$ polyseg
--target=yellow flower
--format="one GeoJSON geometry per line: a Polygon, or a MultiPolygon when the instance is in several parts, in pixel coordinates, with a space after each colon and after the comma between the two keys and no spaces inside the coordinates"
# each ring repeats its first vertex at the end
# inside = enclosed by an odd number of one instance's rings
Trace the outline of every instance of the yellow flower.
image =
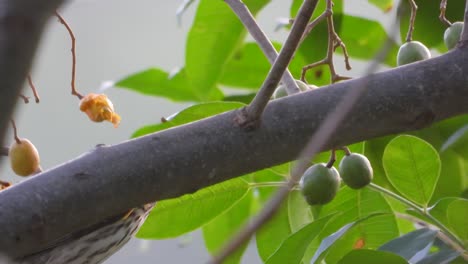
{"type": "Polygon", "coordinates": [[[80,110],[88,115],[89,119],[95,122],[101,122],[105,120],[113,123],[114,127],[117,127],[121,119],[119,115],[114,112],[114,108],[112,103],[105,94],[98,94],[90,93],[81,99],[80,104],[80,110]]]}

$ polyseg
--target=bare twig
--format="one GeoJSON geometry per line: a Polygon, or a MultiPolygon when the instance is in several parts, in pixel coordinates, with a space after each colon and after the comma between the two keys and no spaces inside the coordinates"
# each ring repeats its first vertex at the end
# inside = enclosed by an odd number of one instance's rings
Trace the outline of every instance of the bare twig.
{"type": "MultiPolygon", "coordinates": [[[[342,76],[336,73],[333,58],[333,54],[337,47],[341,47],[342,48],[345,60],[345,65],[347,70],[350,70],[351,68],[349,61],[349,56],[345,45],[341,39],[336,32],[334,27],[333,18],[333,11],[332,9],[333,5],[332,0],[327,0],[327,7],[325,11],[316,19],[308,25],[308,33],[320,22],[325,19],[327,20],[328,30],[328,41],[327,54],[325,58],[317,62],[308,65],[303,67],[301,77],[302,81],[306,82],[306,75],[307,71],[315,67],[322,65],[328,65],[331,75],[331,82],[334,83],[338,81],[350,79],[349,77],[342,76]]],[[[305,34],[303,40],[306,36],[305,34]]]]}
{"type": "Polygon", "coordinates": [[[447,0],[441,0],[440,7],[440,13],[439,18],[442,23],[443,23],[447,26],[451,26],[452,24],[446,17],[445,15],[447,6],[447,0]]]}
{"type": "Polygon", "coordinates": [[[15,141],[19,144],[21,144],[21,141],[17,134],[17,128],[14,120],[12,119],[11,118],[11,123],[13,128],[14,136],[15,141]]]}
{"type": "MultiPolygon", "coordinates": [[[[239,18],[251,35],[256,41],[268,59],[272,65],[278,56],[278,54],[273,45],[266,35],[260,27],[246,5],[240,0],[225,0],[225,1],[239,18]]],[[[294,78],[287,68],[282,77],[282,81],[286,86],[286,90],[288,95],[293,94],[300,92],[300,90],[294,78]]]]}
{"type": "Polygon", "coordinates": [[[33,83],[32,80],[31,76],[32,75],[28,74],[27,79],[30,87],[33,93],[35,98],[35,102],[38,103],[40,102],[40,98],[37,92],[36,88],[33,83]]]}
{"type": "Polygon", "coordinates": [[[260,118],[265,108],[281,78],[293,56],[298,46],[304,31],[317,4],[318,0],[305,0],[301,7],[288,37],[278,56],[268,74],[258,93],[256,95],[251,103],[246,107],[239,111],[235,119],[236,123],[243,127],[250,128],[258,126],[260,118]]]}
{"type": "Polygon", "coordinates": [[[76,89],[75,85],[76,73],[76,39],[73,32],[71,28],[62,16],[56,11],[55,10],[55,14],[61,23],[64,25],[68,32],[70,36],[72,44],[71,50],[72,56],[72,74],[71,83],[72,95],[74,95],[78,97],[78,99],[82,99],[83,97],[76,89]]]}
{"type": "Polygon", "coordinates": [[[20,94],[19,96],[22,100],[23,98],[24,103],[27,104],[29,103],[29,97],[26,96],[22,94],[20,94]]]}
{"type": "Polygon", "coordinates": [[[406,42],[408,42],[412,41],[412,36],[414,29],[414,25],[416,17],[417,9],[418,8],[414,0],[408,0],[411,8],[411,13],[409,27],[406,38],[406,42]]]}
{"type": "MultiPolygon", "coordinates": [[[[267,202],[262,211],[249,222],[227,245],[221,249],[220,253],[214,257],[209,263],[214,264],[221,263],[240,246],[250,239],[253,234],[275,214],[281,204],[300,179],[301,175],[305,170],[309,162],[323,147],[327,142],[333,133],[350,111],[363,93],[367,90],[367,81],[355,85],[359,85],[345,95],[332,112],[328,114],[318,129],[313,135],[299,156],[298,162],[291,172],[291,176],[286,185],[280,188],[274,196],[267,202]]],[[[368,66],[364,75],[368,75],[377,69],[378,64],[385,58],[391,47],[392,40],[389,36],[380,51],[372,62],[368,66]]],[[[390,36],[394,36],[397,28],[394,23],[390,36]]]]}

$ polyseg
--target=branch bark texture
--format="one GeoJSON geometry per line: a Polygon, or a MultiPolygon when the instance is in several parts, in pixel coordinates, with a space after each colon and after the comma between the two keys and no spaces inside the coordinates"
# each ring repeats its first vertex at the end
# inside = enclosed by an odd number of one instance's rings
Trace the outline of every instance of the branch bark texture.
{"type": "Polygon", "coordinates": [[[468,49],[460,48],[441,56],[430,60],[408,65],[366,77],[336,84],[273,101],[266,108],[259,128],[252,131],[245,131],[234,123],[236,111],[229,112],[210,118],[111,146],[97,147],[77,158],[1,192],[0,201],[0,249],[8,255],[16,257],[35,252],[67,234],[98,222],[103,219],[147,202],[176,197],[231,178],[295,159],[313,133],[321,124],[324,118],[350,89],[357,89],[365,83],[369,88],[366,93],[322,149],[325,150],[380,136],[423,128],[437,121],[468,112],[468,49]]]}

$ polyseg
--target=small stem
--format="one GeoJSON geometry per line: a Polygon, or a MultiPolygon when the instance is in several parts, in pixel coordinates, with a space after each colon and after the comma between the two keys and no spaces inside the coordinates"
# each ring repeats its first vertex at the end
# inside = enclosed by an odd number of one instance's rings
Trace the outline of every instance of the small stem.
{"type": "Polygon", "coordinates": [[[344,151],[346,156],[348,156],[352,154],[352,153],[348,147],[345,146],[338,148],[344,151]]]}
{"type": "Polygon", "coordinates": [[[299,44],[300,40],[317,4],[318,0],[305,0],[300,9],[289,35],[278,56],[268,74],[259,91],[256,95],[251,103],[246,107],[239,111],[234,121],[241,126],[246,128],[251,129],[259,125],[260,118],[266,106],[269,101],[294,54],[299,44]]]}
{"type": "Polygon", "coordinates": [[[32,81],[31,75],[29,74],[28,73],[27,79],[30,87],[34,95],[36,103],[39,103],[40,102],[40,98],[38,94],[35,86],[32,81]]]}
{"type": "Polygon", "coordinates": [[[71,50],[72,56],[72,76],[71,83],[72,95],[73,95],[77,96],[80,101],[83,97],[76,89],[75,85],[76,73],[76,39],[73,32],[71,28],[62,16],[56,11],[55,10],[55,14],[61,23],[64,25],[68,32],[70,36],[72,44],[71,50]]]}
{"type": "MultiPolygon", "coordinates": [[[[260,47],[270,63],[273,64],[278,56],[278,54],[273,45],[264,32],[260,27],[251,13],[247,6],[240,0],[224,0],[238,17],[243,24],[260,47]]],[[[286,86],[286,90],[289,95],[301,92],[294,78],[287,68],[282,77],[282,81],[286,86]]]]}
{"type": "Polygon", "coordinates": [[[26,96],[22,94],[20,94],[19,97],[23,99],[24,103],[27,104],[29,103],[29,97],[26,96]]]}
{"type": "Polygon", "coordinates": [[[404,204],[413,209],[420,214],[426,217],[430,220],[443,232],[449,237],[450,237],[452,241],[457,243],[459,246],[464,247],[464,244],[443,224],[438,220],[428,213],[426,209],[417,205],[416,204],[401,196],[388,190],[373,183],[370,183],[368,187],[377,191],[385,194],[399,201],[404,204]]]}
{"type": "Polygon", "coordinates": [[[445,15],[447,6],[447,0],[441,0],[440,7],[440,13],[439,18],[442,23],[443,23],[447,26],[451,26],[452,24],[446,17],[445,15]]]}
{"type": "Polygon", "coordinates": [[[414,29],[414,25],[416,17],[417,8],[418,8],[414,0],[408,0],[411,8],[411,13],[409,27],[406,38],[406,42],[408,42],[412,41],[412,36],[414,29]]]}
{"type": "Polygon", "coordinates": [[[17,134],[17,128],[14,120],[12,119],[11,118],[11,123],[13,128],[14,136],[15,141],[19,144],[21,144],[21,141],[17,134]]]}
{"type": "Polygon", "coordinates": [[[332,168],[334,163],[335,163],[336,159],[336,149],[332,149],[331,152],[329,160],[327,164],[326,165],[327,168],[332,168]]]}

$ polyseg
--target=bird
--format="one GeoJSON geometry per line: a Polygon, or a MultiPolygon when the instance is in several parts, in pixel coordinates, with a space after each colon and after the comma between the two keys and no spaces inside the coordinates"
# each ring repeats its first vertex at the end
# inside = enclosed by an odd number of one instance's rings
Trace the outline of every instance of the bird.
{"type": "Polygon", "coordinates": [[[106,219],[94,225],[67,235],[57,241],[53,242],[52,245],[40,251],[16,259],[8,263],[17,264],[98,264],[103,262],[115,253],[129,241],[133,237],[144,222],[155,203],[148,203],[141,206],[133,208],[126,212],[106,219]]]}

